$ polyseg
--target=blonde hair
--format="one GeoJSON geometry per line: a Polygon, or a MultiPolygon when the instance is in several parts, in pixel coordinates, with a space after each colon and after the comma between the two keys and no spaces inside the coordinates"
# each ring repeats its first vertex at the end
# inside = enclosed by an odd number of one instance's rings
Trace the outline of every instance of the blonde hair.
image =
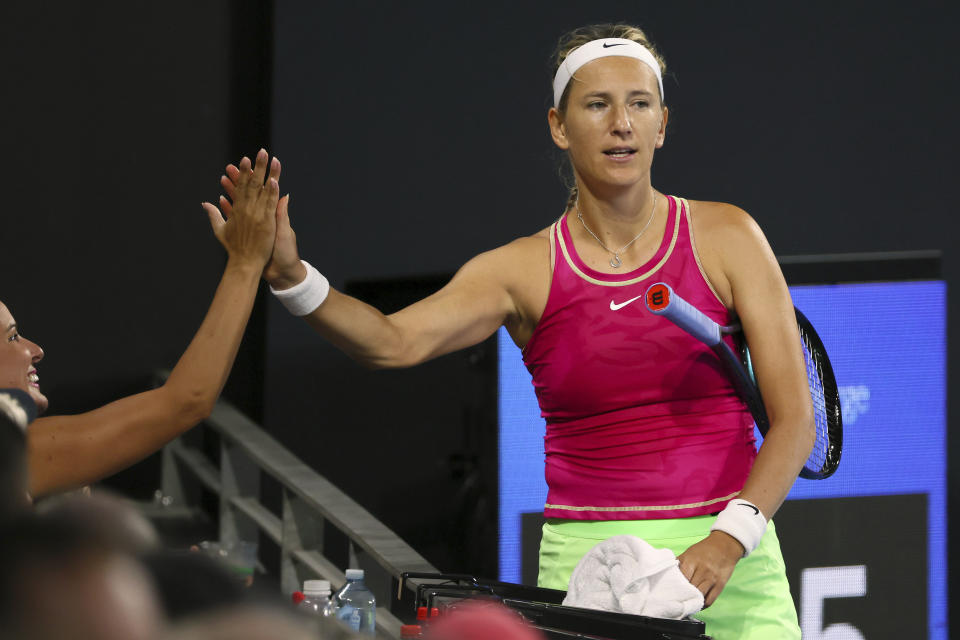
{"type": "MultiPolygon", "coordinates": [[[[666,62],[655,46],[640,28],[630,25],[621,23],[617,24],[604,23],[584,26],[573,30],[561,36],[552,56],[552,78],[568,55],[575,49],[591,41],[606,38],[621,38],[635,41],[642,45],[650,51],[658,63],[662,76],[666,71],[666,62]]],[[[561,115],[565,112],[571,85],[569,83],[564,90],[557,107],[561,115]]],[[[573,206],[578,196],[578,191],[575,183],[570,189],[570,193],[567,203],[568,210],[573,206]]],[[[661,95],[661,104],[664,97],[661,95]]]]}

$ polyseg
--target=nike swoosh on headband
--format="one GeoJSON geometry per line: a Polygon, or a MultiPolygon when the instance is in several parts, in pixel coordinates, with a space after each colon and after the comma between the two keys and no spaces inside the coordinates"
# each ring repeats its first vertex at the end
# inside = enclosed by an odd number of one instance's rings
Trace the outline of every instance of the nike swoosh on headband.
{"type": "Polygon", "coordinates": [[[625,43],[619,43],[609,44],[605,43],[601,46],[604,48],[608,48],[616,46],[625,46],[625,43]]]}
{"type": "Polygon", "coordinates": [[[643,297],[643,294],[642,294],[635,297],[618,304],[611,300],[610,303],[610,308],[612,311],[616,311],[637,300],[638,299],[643,297]]]}

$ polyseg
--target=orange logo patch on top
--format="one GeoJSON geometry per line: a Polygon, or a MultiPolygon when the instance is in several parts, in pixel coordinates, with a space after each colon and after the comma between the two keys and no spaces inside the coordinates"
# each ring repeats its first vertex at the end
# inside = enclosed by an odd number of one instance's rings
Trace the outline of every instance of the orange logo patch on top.
{"type": "Polygon", "coordinates": [[[661,310],[668,306],[670,302],[670,289],[664,283],[659,283],[651,286],[646,293],[646,304],[651,311],[661,310]]]}

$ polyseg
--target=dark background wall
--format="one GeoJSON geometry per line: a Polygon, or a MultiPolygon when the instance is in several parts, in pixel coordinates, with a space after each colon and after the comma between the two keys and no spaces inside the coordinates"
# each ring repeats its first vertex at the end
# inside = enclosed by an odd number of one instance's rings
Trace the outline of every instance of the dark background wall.
{"type": "MultiPolygon", "coordinates": [[[[266,144],[285,162],[281,188],[292,193],[291,211],[303,253],[337,285],[388,278],[414,278],[410,296],[435,282],[422,274],[448,275],[473,255],[544,227],[560,213],[565,195],[545,125],[550,89],[549,54],[562,31],[589,22],[624,20],[643,26],[668,58],[669,139],[654,164],[654,185],[666,193],[737,203],[755,215],[778,254],[915,249],[942,249],[947,282],[960,283],[957,228],[949,189],[955,169],[958,56],[953,45],[959,10],[949,2],[764,2],[446,3],[205,1],[192,3],[49,3],[6,7],[0,29],[5,77],[0,123],[5,189],[0,240],[0,297],[48,354],[39,369],[54,412],[80,411],[144,387],[153,368],[172,366],[202,318],[224,260],[198,202],[216,197],[222,164],[266,144]]],[[[490,540],[477,516],[489,508],[489,395],[485,347],[442,359],[414,373],[361,371],[269,301],[259,307],[229,393],[282,440],[421,547],[442,569],[457,570],[480,559],[449,551],[451,539],[466,527],[479,532],[472,542],[490,540]]],[[[117,482],[142,495],[153,489],[150,471],[136,471],[117,482]]],[[[959,315],[955,296],[950,307],[951,326],[959,315]]]]}

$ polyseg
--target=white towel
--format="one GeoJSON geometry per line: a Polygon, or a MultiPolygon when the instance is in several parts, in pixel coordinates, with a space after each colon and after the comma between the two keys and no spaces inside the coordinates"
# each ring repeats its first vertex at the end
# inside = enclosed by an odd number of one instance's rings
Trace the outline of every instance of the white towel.
{"type": "Polygon", "coordinates": [[[682,619],[702,609],[704,604],[703,595],[683,575],[679,568],[677,559],[669,549],[654,549],[649,543],[635,536],[622,535],[610,538],[596,545],[583,557],[573,571],[563,605],[673,619],[682,619]]]}

